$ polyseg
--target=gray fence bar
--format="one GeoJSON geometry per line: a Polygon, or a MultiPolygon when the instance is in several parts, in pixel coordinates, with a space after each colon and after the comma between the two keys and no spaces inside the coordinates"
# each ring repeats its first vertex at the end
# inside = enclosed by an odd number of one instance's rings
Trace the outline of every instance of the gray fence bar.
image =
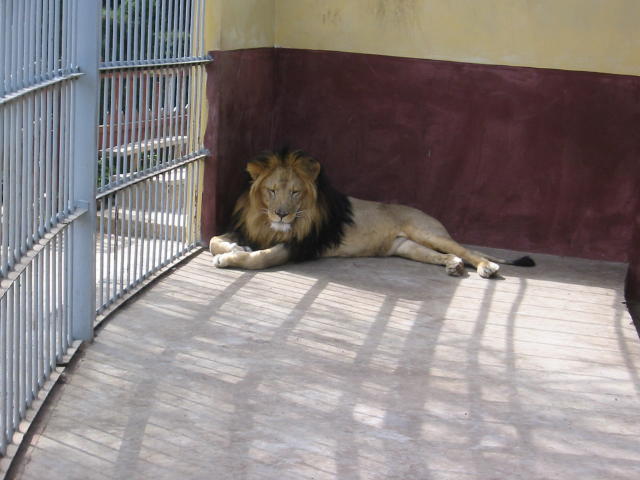
{"type": "Polygon", "coordinates": [[[105,0],[103,4],[103,46],[100,66],[102,85],[99,144],[100,159],[97,194],[98,222],[97,297],[96,310],[103,315],[157,272],[196,247],[199,241],[197,222],[197,188],[203,160],[207,153],[201,144],[204,64],[211,60],[203,49],[204,0],[166,0],[156,2],[105,0]]]}
{"type": "Polygon", "coordinates": [[[95,201],[97,164],[96,160],[98,107],[100,81],[98,70],[98,61],[101,41],[100,32],[96,27],[101,22],[101,9],[98,2],[80,1],[76,6],[78,16],[76,54],[79,69],[87,73],[74,83],[75,95],[73,109],[73,155],[75,160],[72,172],[72,185],[75,203],[86,209],[88,213],[74,223],[74,245],[72,266],[73,272],[72,309],[73,313],[72,334],[74,339],[89,340],[93,335],[93,326],[95,318],[95,285],[87,280],[95,278],[96,205],[95,201]]]}
{"type": "MultiPolygon", "coordinates": [[[[91,307],[83,319],[89,330],[76,337],[74,331],[79,317],[73,309],[75,287],[88,283],[88,273],[74,269],[73,252],[77,256],[83,244],[88,246],[81,258],[84,266],[92,264],[93,250],[91,240],[82,240],[79,226],[91,220],[91,209],[95,190],[92,170],[82,169],[86,164],[94,169],[96,145],[91,143],[90,129],[95,142],[95,124],[86,108],[75,108],[86,103],[87,97],[77,99],[78,87],[92,81],[77,61],[76,44],[87,41],[77,36],[88,6],[98,10],[97,2],[73,0],[2,0],[0,4],[0,344],[0,454],[4,454],[26,412],[74,340],[88,337],[95,313],[91,307]],[[74,140],[80,136],[86,140],[84,155],[79,155],[74,140]],[[84,132],[74,127],[82,122],[89,129],[84,132]],[[73,120],[81,111],[83,116],[80,122],[73,120]],[[81,189],[92,188],[88,194],[81,189]]],[[[94,55],[94,87],[97,83],[97,51],[94,55]]],[[[93,29],[92,44],[97,45],[95,26],[88,25],[93,29]]]]}
{"type": "Polygon", "coordinates": [[[205,62],[210,61],[203,49],[204,0],[0,0],[0,456],[5,455],[19,426],[48,380],[60,370],[60,361],[78,341],[92,338],[97,312],[103,317],[160,271],[194,250],[199,241],[198,192],[205,154],[202,139],[205,62]]]}

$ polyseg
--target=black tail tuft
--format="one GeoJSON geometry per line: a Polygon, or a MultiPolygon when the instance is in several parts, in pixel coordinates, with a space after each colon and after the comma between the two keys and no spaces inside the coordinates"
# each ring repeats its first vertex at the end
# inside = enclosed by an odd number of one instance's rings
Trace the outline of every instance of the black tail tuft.
{"type": "Polygon", "coordinates": [[[523,257],[522,257],[512,261],[511,264],[516,266],[527,267],[532,267],[536,265],[535,261],[530,257],[529,256],[525,256],[523,257]]]}

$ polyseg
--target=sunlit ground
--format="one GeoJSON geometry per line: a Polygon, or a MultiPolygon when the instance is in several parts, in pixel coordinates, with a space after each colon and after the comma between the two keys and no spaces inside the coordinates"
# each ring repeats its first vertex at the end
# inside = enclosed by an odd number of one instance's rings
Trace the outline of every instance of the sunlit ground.
{"type": "Polygon", "coordinates": [[[398,259],[326,260],[261,272],[213,269],[205,252],[146,291],[109,321],[69,376],[17,470],[21,479],[346,479],[636,479],[640,471],[640,342],[622,301],[624,265],[537,256],[538,268],[505,267],[503,280],[482,280],[472,270],[465,279],[447,277],[442,269],[398,259]]]}

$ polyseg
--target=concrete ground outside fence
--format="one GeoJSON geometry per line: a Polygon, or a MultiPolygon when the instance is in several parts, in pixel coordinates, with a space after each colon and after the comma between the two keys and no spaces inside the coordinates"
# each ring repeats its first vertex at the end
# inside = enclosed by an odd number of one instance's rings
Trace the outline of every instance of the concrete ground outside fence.
{"type": "Polygon", "coordinates": [[[111,317],[88,347],[52,399],[13,475],[15,479],[212,479],[216,480],[305,479],[448,479],[640,479],[640,341],[623,302],[624,265],[535,254],[537,268],[502,267],[503,279],[483,280],[472,270],[463,278],[446,277],[443,268],[397,259],[327,259],[256,272],[213,269],[210,254],[205,251],[163,278],[111,317]]]}

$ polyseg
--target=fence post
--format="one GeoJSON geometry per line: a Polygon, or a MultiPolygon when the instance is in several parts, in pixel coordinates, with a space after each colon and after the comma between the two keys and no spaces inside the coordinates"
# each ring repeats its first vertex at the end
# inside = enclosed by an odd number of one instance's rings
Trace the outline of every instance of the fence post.
{"type": "Polygon", "coordinates": [[[93,335],[93,328],[96,312],[95,290],[96,280],[95,264],[96,208],[97,130],[99,91],[99,74],[98,69],[101,41],[101,0],[75,0],[75,24],[76,36],[74,44],[76,65],[83,74],[74,84],[73,127],[73,162],[72,173],[73,199],[75,207],[88,210],[73,223],[73,234],[71,246],[73,287],[72,292],[72,321],[71,332],[73,340],[90,340],[93,335]]]}

